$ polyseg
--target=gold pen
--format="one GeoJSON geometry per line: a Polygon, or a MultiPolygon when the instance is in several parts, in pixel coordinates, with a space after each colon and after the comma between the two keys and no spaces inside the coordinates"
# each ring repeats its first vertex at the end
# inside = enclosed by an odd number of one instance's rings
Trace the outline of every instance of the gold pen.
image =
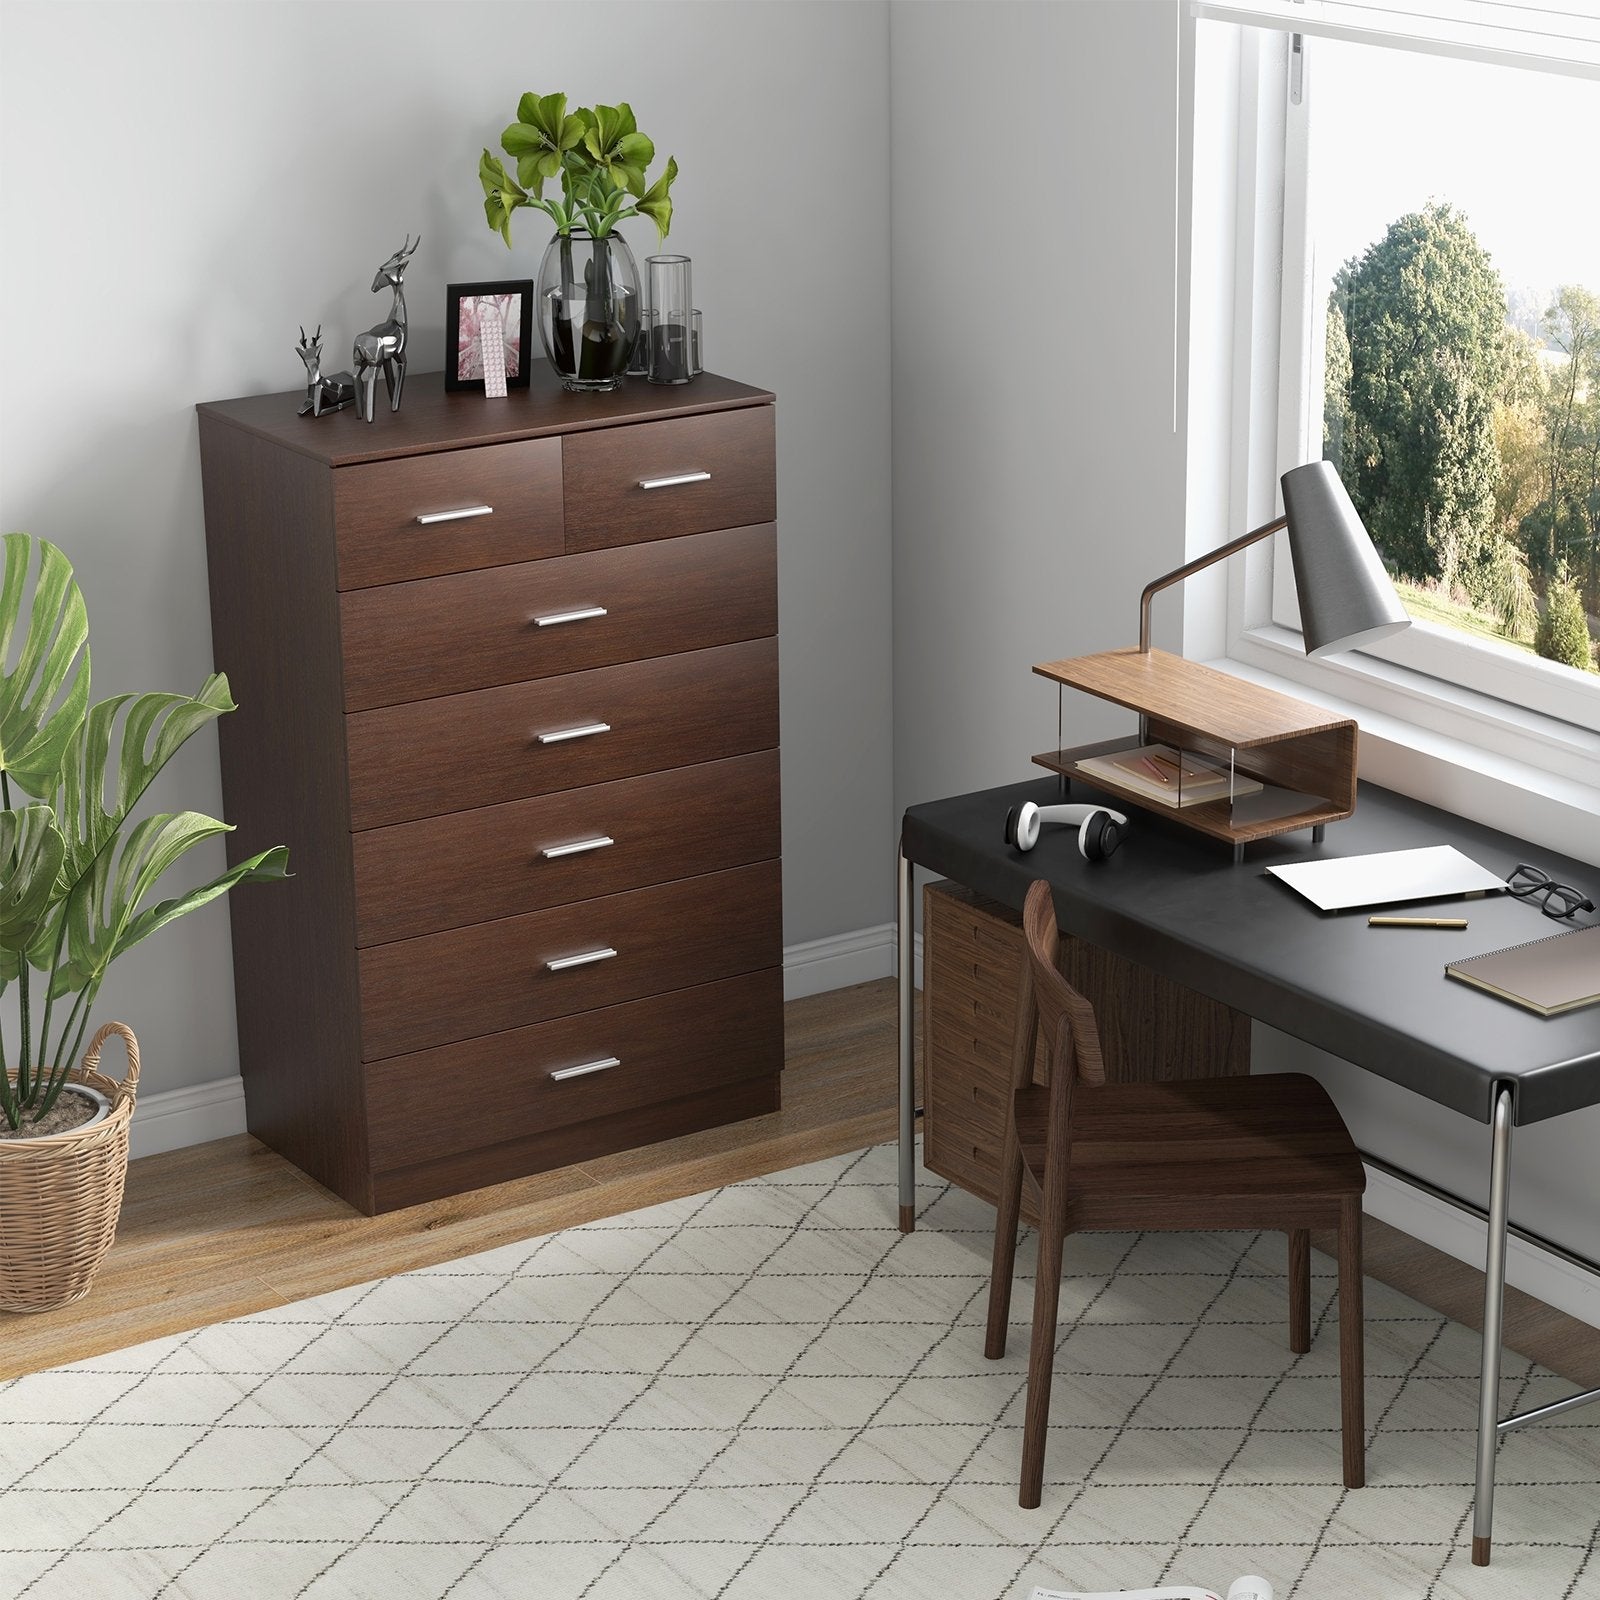
{"type": "Polygon", "coordinates": [[[1369,916],[1368,927],[1392,927],[1446,929],[1461,930],[1469,926],[1466,918],[1441,918],[1369,916]]]}

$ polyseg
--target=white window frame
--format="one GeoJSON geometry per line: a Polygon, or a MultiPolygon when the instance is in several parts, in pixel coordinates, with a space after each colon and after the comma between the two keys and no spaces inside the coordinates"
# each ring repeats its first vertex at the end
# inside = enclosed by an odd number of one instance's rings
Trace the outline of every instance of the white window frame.
{"type": "MultiPolygon", "coordinates": [[[[1238,54],[1237,202],[1233,268],[1235,296],[1233,433],[1244,442],[1229,451],[1233,468],[1228,507],[1233,534],[1269,520],[1278,513],[1277,478],[1282,471],[1321,454],[1318,374],[1321,289],[1309,245],[1308,144],[1317,39],[1306,39],[1299,64],[1302,86],[1299,105],[1289,91],[1293,48],[1289,35],[1245,27],[1232,30],[1238,54]]],[[[1284,541],[1281,535],[1238,561],[1228,584],[1225,654],[1243,666],[1289,680],[1360,710],[1369,710],[1564,779],[1600,788],[1600,674],[1590,680],[1506,646],[1476,645],[1420,621],[1390,641],[1318,663],[1305,658],[1284,541]]]]}

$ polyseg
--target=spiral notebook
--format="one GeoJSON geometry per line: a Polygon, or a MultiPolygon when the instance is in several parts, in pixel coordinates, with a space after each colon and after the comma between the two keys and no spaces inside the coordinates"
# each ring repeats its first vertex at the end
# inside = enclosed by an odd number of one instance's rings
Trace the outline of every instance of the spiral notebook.
{"type": "Polygon", "coordinates": [[[1600,923],[1596,923],[1447,965],[1446,974],[1547,1017],[1600,1002],[1600,923]]]}

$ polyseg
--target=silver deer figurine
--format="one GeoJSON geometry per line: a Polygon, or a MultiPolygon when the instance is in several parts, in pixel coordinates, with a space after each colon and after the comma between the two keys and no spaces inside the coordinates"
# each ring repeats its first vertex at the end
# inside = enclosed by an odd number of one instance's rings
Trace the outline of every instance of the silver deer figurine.
{"type": "Polygon", "coordinates": [[[355,399],[355,379],[349,370],[326,377],[320,373],[321,329],[319,324],[315,334],[308,339],[301,325],[300,342],[295,348],[305,365],[307,373],[306,399],[298,409],[298,415],[317,417],[343,409],[355,399]]]}
{"type": "Polygon", "coordinates": [[[395,295],[387,319],[356,338],[353,350],[358,407],[366,422],[373,423],[375,411],[375,387],[378,369],[382,368],[392,411],[398,411],[401,402],[406,365],[407,316],[403,285],[405,270],[420,241],[412,244],[408,233],[405,244],[378,269],[371,287],[374,294],[387,284],[395,295]]]}

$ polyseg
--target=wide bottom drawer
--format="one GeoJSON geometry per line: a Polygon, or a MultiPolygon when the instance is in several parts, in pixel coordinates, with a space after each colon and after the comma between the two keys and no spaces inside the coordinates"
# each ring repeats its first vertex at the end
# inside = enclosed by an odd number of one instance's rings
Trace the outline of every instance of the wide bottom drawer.
{"type": "Polygon", "coordinates": [[[402,1168],[718,1088],[781,1069],[783,1058],[782,972],[775,968],[427,1051],[392,1057],[365,1067],[372,1164],[381,1171],[402,1168]]]}
{"type": "Polygon", "coordinates": [[[781,965],[781,868],[777,860],[371,948],[359,952],[363,1055],[367,1062],[509,1030],[622,1002],[781,965]]]}

